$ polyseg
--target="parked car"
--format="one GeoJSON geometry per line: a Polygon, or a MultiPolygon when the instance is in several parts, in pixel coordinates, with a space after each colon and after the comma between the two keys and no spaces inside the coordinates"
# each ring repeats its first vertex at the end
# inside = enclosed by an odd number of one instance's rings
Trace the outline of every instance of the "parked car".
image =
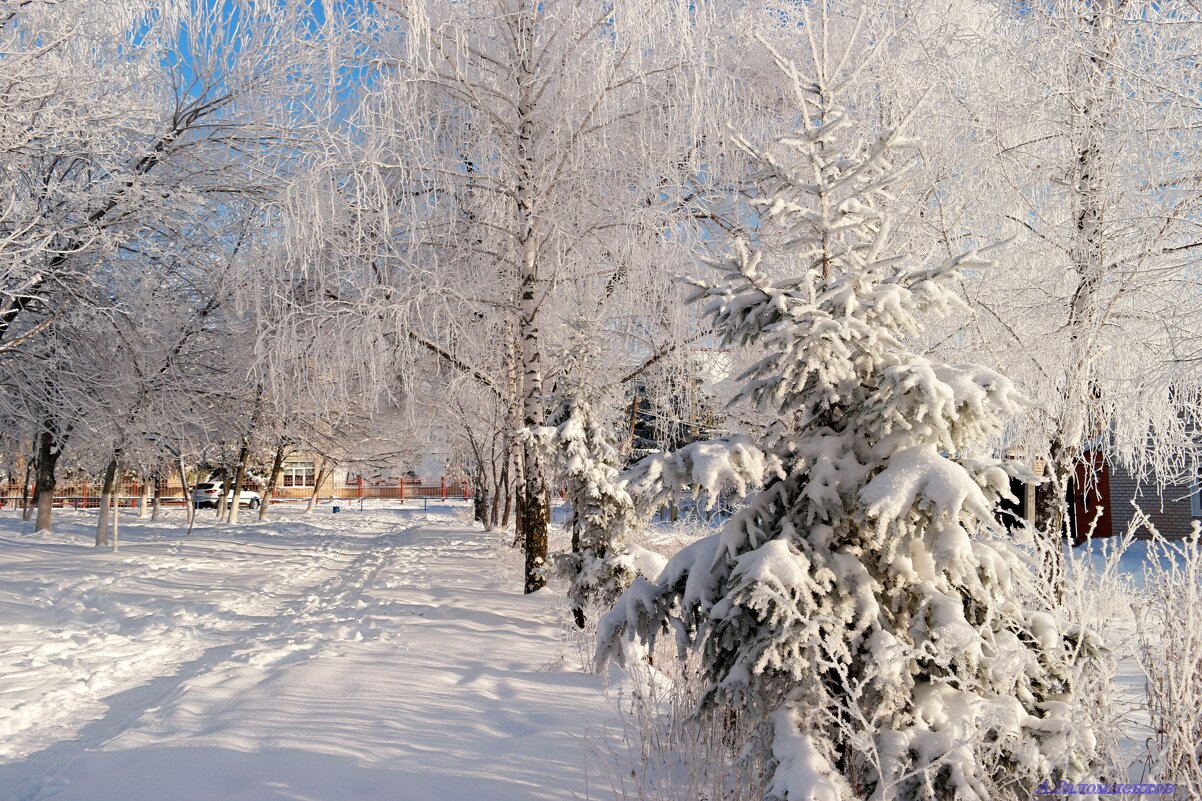
{"type": "MultiPolygon", "coordinates": [[[[223,488],[222,482],[202,482],[197,484],[194,490],[194,504],[196,508],[216,508],[219,504],[221,494],[224,489],[228,503],[232,502],[233,489],[232,485],[227,488],[223,488]]],[[[240,504],[256,510],[262,502],[261,495],[256,491],[243,487],[239,498],[240,504]]]]}

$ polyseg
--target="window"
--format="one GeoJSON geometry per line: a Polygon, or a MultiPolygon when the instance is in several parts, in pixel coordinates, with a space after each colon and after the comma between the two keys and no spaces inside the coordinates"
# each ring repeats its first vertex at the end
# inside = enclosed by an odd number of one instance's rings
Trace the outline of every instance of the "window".
{"type": "Polygon", "coordinates": [[[1193,483],[1190,489],[1190,497],[1191,517],[1196,518],[1202,518],[1202,475],[1200,475],[1193,483]]]}
{"type": "Polygon", "coordinates": [[[315,482],[315,462],[292,462],[284,465],[282,469],[282,479],[284,487],[313,487],[315,482]]]}

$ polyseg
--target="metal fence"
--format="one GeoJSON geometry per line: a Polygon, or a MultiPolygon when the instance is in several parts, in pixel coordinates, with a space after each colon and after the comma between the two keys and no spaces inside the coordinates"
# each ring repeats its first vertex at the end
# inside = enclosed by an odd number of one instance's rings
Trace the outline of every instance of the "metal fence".
{"type": "MultiPolygon", "coordinates": [[[[424,483],[413,478],[388,482],[354,479],[348,482],[325,482],[318,489],[317,496],[320,501],[339,500],[388,500],[400,502],[432,500],[469,499],[472,495],[472,487],[468,481],[443,478],[438,483],[424,483]]],[[[54,507],[59,508],[94,509],[100,506],[101,486],[100,482],[64,482],[57,486],[54,493],[54,507]]],[[[35,502],[32,487],[26,491],[18,481],[0,485],[0,508],[22,508],[35,502]]],[[[272,503],[307,502],[314,493],[313,486],[288,487],[277,486],[268,501],[272,503]]],[[[128,482],[121,485],[117,494],[119,504],[123,507],[137,508],[143,497],[143,484],[136,482],[128,482]]],[[[178,484],[165,483],[161,488],[160,503],[164,506],[183,506],[186,499],[178,484]]],[[[247,489],[263,492],[263,488],[248,485],[247,489]]]]}
{"type": "MultiPolygon", "coordinates": [[[[323,500],[393,500],[401,502],[409,500],[429,500],[466,499],[472,497],[472,489],[470,482],[442,477],[437,483],[424,483],[416,479],[407,479],[391,481],[376,481],[360,478],[344,482],[325,482],[318,488],[317,497],[323,500]]],[[[313,494],[313,486],[305,487],[277,487],[273,495],[272,501],[287,501],[308,500],[313,494]]]]}
{"type": "MultiPolygon", "coordinates": [[[[100,482],[68,482],[57,485],[54,494],[54,507],[59,508],[72,508],[79,509],[98,508],[100,504],[101,486],[100,482]]],[[[9,483],[2,486],[3,492],[0,496],[0,508],[24,508],[27,503],[31,505],[36,501],[32,486],[27,491],[18,483],[9,483]]],[[[137,507],[141,500],[143,489],[140,483],[129,482],[121,485],[116,492],[117,500],[121,507],[137,507]]],[[[161,504],[182,506],[185,499],[177,486],[173,497],[166,488],[161,499],[161,504]]]]}

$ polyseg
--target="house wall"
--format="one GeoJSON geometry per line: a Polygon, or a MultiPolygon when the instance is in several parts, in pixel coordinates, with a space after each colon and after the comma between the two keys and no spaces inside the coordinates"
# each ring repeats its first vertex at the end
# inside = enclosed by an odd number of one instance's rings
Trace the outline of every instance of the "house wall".
{"type": "MultiPolygon", "coordinates": [[[[293,487],[284,487],[283,482],[282,469],[280,474],[276,476],[276,484],[273,494],[273,499],[308,499],[313,493],[313,487],[309,486],[293,487]]],[[[346,472],[345,468],[335,468],[327,471],[320,484],[318,496],[335,494],[335,486],[345,483],[346,472]]],[[[320,472],[322,464],[322,457],[306,453],[293,454],[285,459],[283,467],[297,463],[312,463],[316,472],[320,472]]]]}
{"type": "MultiPolygon", "coordinates": [[[[1199,518],[1191,513],[1191,493],[1196,490],[1185,484],[1168,484],[1162,490],[1152,482],[1140,482],[1128,471],[1117,465],[1110,467],[1110,491],[1113,517],[1112,524],[1115,536],[1126,532],[1135,514],[1136,505],[1150,518],[1151,522],[1163,536],[1171,538],[1183,537],[1191,533],[1192,521],[1199,518]]],[[[1148,537],[1150,533],[1145,530],[1136,533],[1141,537],[1148,537]]]]}

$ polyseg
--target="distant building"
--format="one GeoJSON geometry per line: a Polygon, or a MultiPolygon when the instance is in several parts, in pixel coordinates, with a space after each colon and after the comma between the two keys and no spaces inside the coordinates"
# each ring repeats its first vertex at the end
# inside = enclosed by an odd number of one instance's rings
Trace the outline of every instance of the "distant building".
{"type": "MultiPolygon", "coordinates": [[[[1198,481],[1184,482],[1177,480],[1140,480],[1124,467],[1108,462],[1100,449],[1090,449],[1078,465],[1074,480],[1068,491],[1069,531],[1074,544],[1080,544],[1090,537],[1097,539],[1126,534],[1139,508],[1162,536],[1173,540],[1190,535],[1194,520],[1202,520],[1202,494],[1198,481]]],[[[1021,521],[1034,522],[1034,486],[1013,481],[1010,490],[1019,499],[1017,503],[1003,501],[999,508],[999,519],[1010,528],[1021,521]]],[[[1134,533],[1139,538],[1151,537],[1151,532],[1145,528],[1134,533]]],[[[1043,464],[1035,464],[1036,475],[1042,475],[1043,464]]]]}

